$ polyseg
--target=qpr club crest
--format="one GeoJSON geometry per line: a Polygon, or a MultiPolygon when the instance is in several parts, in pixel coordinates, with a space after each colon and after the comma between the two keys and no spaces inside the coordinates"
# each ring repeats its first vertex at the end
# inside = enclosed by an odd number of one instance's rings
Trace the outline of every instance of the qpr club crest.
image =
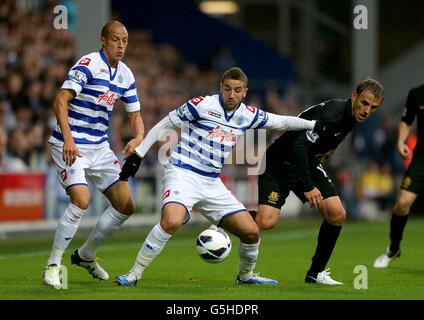
{"type": "Polygon", "coordinates": [[[123,74],[119,74],[117,79],[118,81],[118,83],[123,83],[124,79],[122,75],[123,74]]]}
{"type": "Polygon", "coordinates": [[[241,116],[238,116],[234,117],[234,120],[239,126],[245,123],[246,119],[245,117],[241,116]]]}

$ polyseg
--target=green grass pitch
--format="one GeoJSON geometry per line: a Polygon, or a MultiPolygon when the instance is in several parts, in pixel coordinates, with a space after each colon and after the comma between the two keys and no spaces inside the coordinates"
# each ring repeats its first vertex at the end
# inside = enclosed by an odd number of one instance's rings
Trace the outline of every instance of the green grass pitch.
{"type": "Polygon", "coordinates": [[[103,282],[92,278],[84,269],[69,264],[70,255],[86,238],[77,235],[65,253],[63,263],[68,268],[68,289],[57,290],[42,284],[42,270],[48,256],[53,236],[0,240],[0,299],[132,299],[155,300],[221,300],[231,299],[254,300],[317,299],[372,299],[376,300],[391,299],[424,299],[424,219],[411,218],[407,225],[402,246],[402,256],[385,269],[376,270],[372,266],[373,261],[388,245],[388,222],[349,222],[345,224],[329,265],[332,277],[345,283],[341,286],[305,285],[303,280],[315,248],[317,234],[321,221],[317,219],[283,219],[277,228],[262,233],[260,255],[255,269],[262,275],[279,280],[280,284],[275,286],[241,286],[235,284],[238,265],[238,240],[232,236],[233,249],[228,259],[220,264],[208,264],[198,257],[195,248],[195,236],[208,225],[190,225],[181,228],[169,242],[161,254],[144,273],[143,278],[136,287],[118,287],[113,282],[114,276],[127,272],[132,265],[142,243],[150,228],[143,228],[137,231],[120,229],[98,252],[102,265],[109,273],[112,279],[103,282]],[[368,289],[355,289],[354,282],[357,275],[353,269],[358,265],[366,265],[368,273],[368,289]]]}

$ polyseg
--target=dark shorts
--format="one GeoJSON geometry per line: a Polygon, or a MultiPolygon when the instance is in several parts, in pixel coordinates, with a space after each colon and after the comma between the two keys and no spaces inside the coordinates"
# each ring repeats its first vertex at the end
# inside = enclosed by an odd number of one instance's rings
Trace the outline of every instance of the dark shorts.
{"type": "Polygon", "coordinates": [[[424,190],[424,156],[420,155],[414,155],[413,159],[410,165],[404,175],[401,185],[401,189],[409,191],[418,194],[422,193],[424,190]]]}
{"type": "MultiPolygon", "coordinates": [[[[299,183],[294,175],[294,170],[287,166],[280,166],[278,167],[268,167],[263,174],[259,176],[258,183],[258,204],[268,205],[280,209],[285,203],[285,201],[291,190],[303,202],[307,201],[299,183]]],[[[320,164],[318,167],[310,168],[311,177],[315,187],[320,191],[324,199],[334,196],[338,196],[337,192],[330,178],[320,164]]]]}

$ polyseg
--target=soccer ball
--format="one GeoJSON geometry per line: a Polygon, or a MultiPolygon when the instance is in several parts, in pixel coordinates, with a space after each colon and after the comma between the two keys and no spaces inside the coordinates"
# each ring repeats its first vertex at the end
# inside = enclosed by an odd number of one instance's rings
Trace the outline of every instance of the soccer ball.
{"type": "Polygon", "coordinates": [[[196,248],[199,255],[204,261],[211,263],[218,263],[224,261],[228,257],[231,250],[232,245],[231,240],[225,231],[221,229],[217,230],[210,229],[206,229],[199,234],[196,241],[196,248]]]}

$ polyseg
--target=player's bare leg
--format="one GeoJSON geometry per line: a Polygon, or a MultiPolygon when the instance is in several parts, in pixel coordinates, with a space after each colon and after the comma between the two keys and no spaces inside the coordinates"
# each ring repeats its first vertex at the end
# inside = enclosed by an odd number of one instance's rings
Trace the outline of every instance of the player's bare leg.
{"type": "Polygon", "coordinates": [[[390,226],[390,244],[384,253],[377,258],[374,262],[374,268],[386,268],[392,260],[399,257],[401,253],[400,247],[400,243],[402,239],[405,226],[406,225],[410,210],[412,205],[415,201],[417,197],[417,194],[406,190],[401,189],[394,207],[393,209],[390,226]]]}
{"type": "Polygon", "coordinates": [[[325,268],[332,254],[341,230],[344,221],[346,217],[346,213],[338,196],[334,196],[322,200],[320,211],[324,219],[319,231],[318,240],[315,253],[312,259],[312,263],[306,275],[305,280],[306,283],[319,283],[327,285],[338,285],[343,283],[333,280],[330,276],[330,272],[325,268]]]}
{"type": "Polygon", "coordinates": [[[255,216],[255,221],[258,226],[261,230],[267,230],[272,228],[277,225],[280,219],[280,211],[282,210],[268,205],[258,205],[258,210],[255,216]]]}
{"type": "Polygon", "coordinates": [[[141,277],[143,272],[160,253],[165,246],[167,242],[183,223],[187,213],[186,209],[183,205],[176,203],[169,203],[164,205],[160,222],[153,227],[143,244],[139,252],[135,262],[131,270],[127,274],[116,276],[116,283],[122,286],[135,286],[141,277]]]}
{"type": "Polygon", "coordinates": [[[258,274],[253,273],[258,255],[259,251],[259,237],[260,231],[250,214],[246,211],[223,217],[220,227],[226,230],[240,238],[239,255],[240,262],[239,267],[239,273],[236,280],[237,284],[278,284],[278,281],[259,276],[258,274]]]}

